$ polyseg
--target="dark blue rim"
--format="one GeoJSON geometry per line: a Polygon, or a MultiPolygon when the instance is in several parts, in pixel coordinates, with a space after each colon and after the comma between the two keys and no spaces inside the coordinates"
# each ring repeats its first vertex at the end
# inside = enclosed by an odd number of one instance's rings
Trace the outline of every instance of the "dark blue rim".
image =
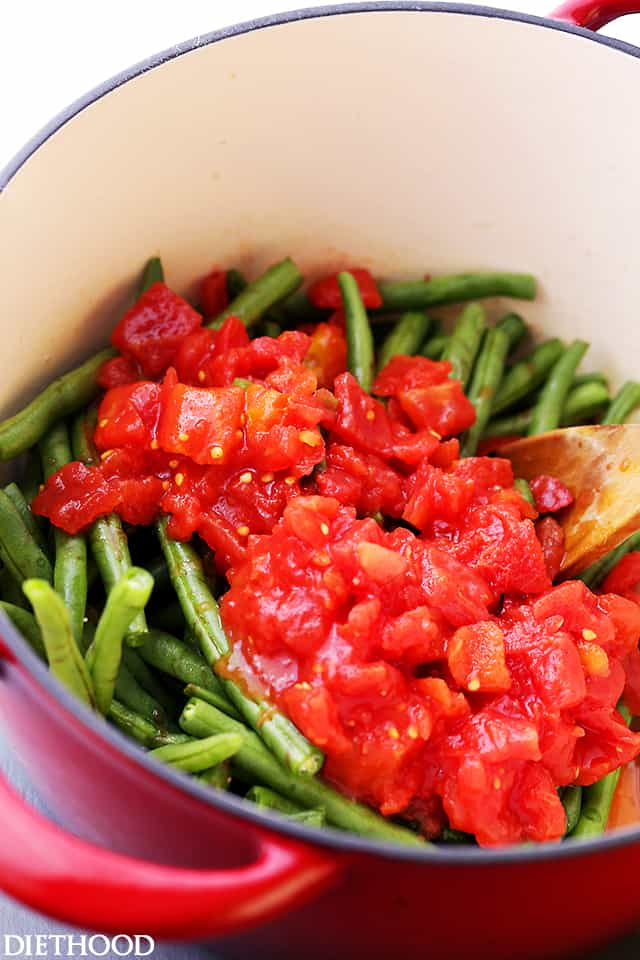
{"type": "MultiPolygon", "coordinates": [[[[214,794],[195,779],[163,766],[149,757],[120,731],[106,724],[68,692],[51,674],[4,614],[0,612],[1,635],[18,662],[22,663],[51,697],[92,730],[93,734],[158,778],[206,803],[219,807],[231,814],[305,842],[346,852],[373,854],[394,859],[427,862],[431,865],[472,864],[476,866],[566,858],[599,853],[640,840],[640,827],[622,830],[599,838],[565,844],[518,847],[501,850],[483,850],[475,848],[428,847],[424,850],[364,838],[354,835],[293,824],[237,797],[219,791],[214,794]]],[[[640,48],[612,38],[601,37],[588,30],[550,19],[487,7],[466,4],[419,2],[389,2],[339,4],[277,14],[221,29],[178,44],[123,71],[81,97],[60,113],[27,143],[0,173],[1,192],[32,154],[66,123],[88,106],[130,80],[183,54],[233,36],[296,21],[343,14],[414,11],[441,14],[459,14],[520,22],[575,35],[640,59],[640,48]]]]}

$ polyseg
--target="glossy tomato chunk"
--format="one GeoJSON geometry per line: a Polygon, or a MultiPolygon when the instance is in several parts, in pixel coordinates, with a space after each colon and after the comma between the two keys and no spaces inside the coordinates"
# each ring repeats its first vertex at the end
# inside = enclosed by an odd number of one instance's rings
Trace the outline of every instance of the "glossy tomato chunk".
{"type": "Polygon", "coordinates": [[[566,485],[556,478],[548,475],[539,475],[531,480],[529,485],[535,500],[537,509],[541,513],[555,512],[573,504],[574,497],[566,485]]]}
{"type": "Polygon", "coordinates": [[[94,439],[97,449],[103,451],[118,447],[131,446],[150,450],[157,436],[158,421],[160,414],[160,385],[154,382],[139,381],[132,384],[116,387],[108,391],[101,402],[98,413],[98,421],[94,439]]]}
{"type": "MultiPolygon", "coordinates": [[[[336,273],[323,277],[311,284],[308,290],[308,298],[317,308],[336,310],[342,306],[342,299],[336,273]]],[[[382,306],[382,299],[374,279],[369,271],[363,268],[348,268],[347,272],[353,276],[357,283],[363,303],[365,307],[374,309],[382,306]]]]}
{"type": "Polygon", "coordinates": [[[169,366],[182,340],[200,326],[202,319],[199,313],[193,309],[189,303],[174,293],[164,283],[158,282],[151,286],[125,314],[117,325],[112,335],[112,343],[122,353],[133,358],[148,377],[156,377],[169,366]]]}
{"type": "Polygon", "coordinates": [[[78,462],[72,462],[64,466],[49,479],[44,487],[33,500],[32,509],[34,514],[46,517],[54,524],[70,534],[76,534],[99,517],[115,510],[120,501],[120,495],[117,485],[107,480],[98,467],[88,467],[78,462]]]}
{"type": "Polygon", "coordinates": [[[163,397],[162,410],[158,427],[158,438],[161,449],[169,453],[180,454],[189,457],[197,463],[222,465],[227,462],[231,455],[242,443],[242,420],[244,412],[244,391],[240,388],[199,388],[177,383],[163,397]]]}
{"type": "Polygon", "coordinates": [[[203,278],[200,287],[200,303],[205,316],[209,318],[214,318],[219,314],[227,307],[229,300],[227,288],[227,280],[226,271],[215,269],[208,274],[203,278]]]}

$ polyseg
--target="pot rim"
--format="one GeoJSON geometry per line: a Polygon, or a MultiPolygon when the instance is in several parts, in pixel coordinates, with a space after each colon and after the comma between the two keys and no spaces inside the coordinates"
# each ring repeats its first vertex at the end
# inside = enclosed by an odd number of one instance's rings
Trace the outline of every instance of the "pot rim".
{"type": "MultiPolygon", "coordinates": [[[[390,859],[447,866],[462,865],[476,866],[546,861],[601,853],[640,841],[640,826],[620,829],[600,837],[563,844],[524,845],[505,848],[485,849],[464,847],[428,846],[423,849],[370,839],[353,834],[292,823],[237,796],[221,791],[214,792],[196,779],[153,760],[119,730],[108,724],[72,695],[48,670],[4,613],[0,610],[0,634],[12,656],[47,694],[55,707],[62,708],[70,720],[78,721],[100,740],[159,780],[237,818],[305,843],[310,843],[346,854],[369,854],[390,859]]],[[[123,84],[171,60],[204,46],[239,35],[300,20],[355,13],[410,12],[458,14],[518,22],[575,35],[640,59],[640,47],[564,22],[514,11],[463,3],[402,0],[378,0],[299,9],[270,15],[219,29],[177,44],[145,59],[113,76],[71,103],[36,133],[0,171],[0,194],[26,162],[51,136],[83,110],[123,84]]],[[[0,656],[0,683],[2,674],[2,661],[0,656]]]]}

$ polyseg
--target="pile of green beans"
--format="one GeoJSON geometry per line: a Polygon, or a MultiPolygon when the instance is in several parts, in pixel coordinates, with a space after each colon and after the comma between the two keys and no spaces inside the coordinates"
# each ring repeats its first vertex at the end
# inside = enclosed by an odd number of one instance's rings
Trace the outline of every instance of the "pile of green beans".
{"type": "MultiPolygon", "coordinates": [[[[426,844],[410,825],[393,822],[332,790],[319,776],[324,757],[271,702],[248,694],[224,673],[229,650],[212,585],[195,545],[171,540],[164,518],[155,523],[156,540],[134,564],[137,548],[116,514],[97,519],[87,531],[71,536],[42,524],[29,508],[41,482],[74,458],[90,465],[98,461],[92,440],[96,422],[97,370],[115,352],[107,348],[52,383],[26,407],[0,424],[0,461],[29,453],[25,476],[0,490],[0,607],[55,676],[90,709],[98,712],[157,760],[195,776],[206,788],[233,789],[264,809],[315,827],[329,826],[404,844],[426,844]]],[[[493,322],[479,299],[498,295],[533,300],[536,281],[528,274],[467,274],[379,284],[383,306],[368,313],[351,272],[338,274],[348,350],[348,367],[365,391],[370,392],[375,374],[397,355],[417,355],[448,362],[476,409],[476,422],[461,439],[462,456],[473,456],[484,438],[534,434],[560,426],[587,422],[622,423],[640,404],[640,384],[629,380],[612,399],[602,373],[576,373],[588,345],[578,340],[568,346],[555,337],[522,351],[530,333],[524,318],[511,311],[493,322]],[[455,302],[463,305],[450,331],[427,310],[455,302]],[[374,338],[371,321],[383,320],[374,338]]],[[[235,268],[226,273],[229,304],[220,316],[205,318],[209,327],[218,328],[227,316],[237,315],[254,335],[275,336],[292,325],[326,319],[328,314],[308,301],[297,266],[287,257],[250,282],[235,268]]],[[[605,829],[619,770],[586,790],[571,785],[561,791],[569,836],[590,836],[605,829]]],[[[640,531],[580,576],[595,589],[624,553],[640,548],[640,531]]],[[[146,264],[139,287],[140,294],[165,278],[161,261],[156,256],[146,264]]],[[[440,840],[457,843],[473,842],[473,838],[447,828],[440,840]]],[[[527,482],[517,480],[518,489],[532,501],[527,482]]]]}

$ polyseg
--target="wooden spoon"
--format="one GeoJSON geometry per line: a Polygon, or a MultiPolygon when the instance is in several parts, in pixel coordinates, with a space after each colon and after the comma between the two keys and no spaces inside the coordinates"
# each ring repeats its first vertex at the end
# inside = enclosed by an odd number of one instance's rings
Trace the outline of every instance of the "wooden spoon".
{"type": "Polygon", "coordinates": [[[574,496],[574,503],[557,516],[564,529],[566,554],[562,564],[562,572],[574,576],[623,541],[640,527],[640,424],[572,427],[553,431],[510,443],[500,448],[499,454],[511,460],[515,476],[529,480],[540,474],[552,475],[564,482],[574,496]]]}

